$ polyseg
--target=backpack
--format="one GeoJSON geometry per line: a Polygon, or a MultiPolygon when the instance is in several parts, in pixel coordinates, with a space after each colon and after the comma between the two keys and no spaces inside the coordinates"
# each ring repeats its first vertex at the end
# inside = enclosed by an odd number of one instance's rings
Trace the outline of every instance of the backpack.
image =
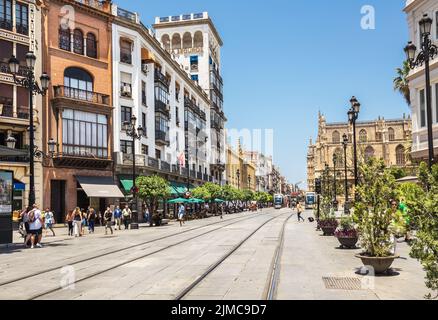
{"type": "Polygon", "coordinates": [[[32,210],[32,211],[28,213],[28,222],[31,223],[35,222],[35,211],[32,210]]]}

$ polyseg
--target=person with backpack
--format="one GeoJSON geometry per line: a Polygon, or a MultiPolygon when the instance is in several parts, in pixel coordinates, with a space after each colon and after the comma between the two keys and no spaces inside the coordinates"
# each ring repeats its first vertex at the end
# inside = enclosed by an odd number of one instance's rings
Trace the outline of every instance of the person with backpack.
{"type": "Polygon", "coordinates": [[[45,215],[45,223],[46,235],[47,237],[47,232],[49,229],[52,233],[53,237],[55,237],[56,236],[54,230],[53,231],[53,226],[56,222],[55,223],[55,218],[53,212],[49,209],[51,208],[46,208],[45,215]]]}
{"type": "Polygon", "coordinates": [[[88,225],[88,229],[90,234],[95,232],[95,226],[96,214],[94,208],[90,208],[89,211],[88,218],[87,216],[88,225]]]}
{"type": "Polygon", "coordinates": [[[122,218],[122,211],[119,206],[117,206],[114,212],[115,224],[115,229],[116,231],[118,227],[119,232],[121,230],[122,218]]]}
{"type": "Polygon", "coordinates": [[[111,207],[107,207],[107,208],[104,214],[105,224],[105,235],[107,235],[107,230],[110,229],[111,233],[111,235],[113,235],[112,222],[113,213],[110,208],[111,207]]]}
{"type": "Polygon", "coordinates": [[[130,220],[132,216],[132,213],[127,204],[125,207],[125,208],[122,213],[123,215],[123,223],[124,221],[125,230],[128,230],[129,228],[130,220]]]}
{"type": "Polygon", "coordinates": [[[36,246],[40,248],[42,248],[41,239],[42,241],[42,230],[44,222],[41,211],[35,203],[32,210],[29,213],[29,229],[32,236],[31,237],[31,249],[32,249],[36,246]]]}

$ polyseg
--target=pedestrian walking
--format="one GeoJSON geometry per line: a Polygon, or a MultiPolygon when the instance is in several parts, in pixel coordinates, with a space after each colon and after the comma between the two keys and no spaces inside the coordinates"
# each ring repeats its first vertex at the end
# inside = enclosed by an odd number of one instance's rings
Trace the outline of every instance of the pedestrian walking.
{"type": "Polygon", "coordinates": [[[86,211],[83,209],[81,209],[82,214],[81,229],[81,235],[83,236],[85,233],[85,228],[87,225],[87,220],[88,214],[87,216],[87,211],[86,211]]]}
{"type": "Polygon", "coordinates": [[[303,222],[305,222],[304,218],[301,215],[302,211],[303,211],[302,207],[300,203],[298,203],[296,207],[297,211],[298,221],[299,223],[302,219],[303,222]]]}
{"type": "Polygon", "coordinates": [[[185,225],[185,208],[183,204],[181,204],[178,211],[178,219],[180,223],[181,228],[184,223],[185,225]]]}
{"type": "Polygon", "coordinates": [[[104,214],[105,224],[105,235],[107,235],[108,228],[111,232],[111,235],[113,235],[112,222],[113,213],[110,208],[111,207],[107,207],[107,208],[104,214]]]}
{"type": "Polygon", "coordinates": [[[224,205],[223,203],[219,205],[220,215],[220,219],[223,219],[224,205]]]}
{"type": "Polygon", "coordinates": [[[24,243],[26,247],[29,247],[31,245],[30,238],[31,240],[31,235],[29,227],[29,212],[31,211],[31,207],[27,207],[21,212],[20,216],[20,220],[21,219],[24,226],[24,243]]]}
{"type": "Polygon", "coordinates": [[[53,226],[56,222],[55,221],[54,213],[49,209],[51,208],[46,208],[45,214],[45,218],[44,223],[45,221],[46,237],[49,229],[52,233],[53,237],[55,237],[56,236],[54,230],[53,231],[53,226]]]}
{"type": "Polygon", "coordinates": [[[150,217],[149,208],[146,206],[148,205],[146,205],[144,213],[144,218],[146,223],[149,223],[150,221],[150,217]]]}
{"type": "Polygon", "coordinates": [[[74,211],[73,215],[74,227],[74,233],[75,237],[81,237],[82,235],[81,231],[82,219],[82,213],[79,207],[77,207],[74,211]]]}
{"type": "Polygon", "coordinates": [[[95,231],[95,227],[96,213],[94,209],[95,208],[91,208],[90,207],[89,212],[87,219],[88,223],[88,227],[89,233],[93,233],[93,235],[95,231]]]}
{"type": "Polygon", "coordinates": [[[72,210],[69,210],[66,216],[65,221],[67,222],[68,226],[68,234],[69,236],[73,236],[74,234],[74,214],[72,210]]]}
{"type": "Polygon", "coordinates": [[[114,212],[115,224],[115,230],[121,230],[122,218],[122,211],[119,206],[117,206],[114,212]]]}
{"type": "Polygon", "coordinates": [[[42,241],[42,233],[43,223],[44,223],[41,210],[40,211],[38,207],[35,203],[32,210],[29,213],[29,229],[32,236],[31,237],[31,246],[32,250],[35,246],[42,248],[41,239],[42,241]]]}
{"type": "Polygon", "coordinates": [[[122,213],[123,217],[124,227],[125,225],[125,230],[128,230],[129,228],[130,221],[132,216],[132,213],[128,205],[126,205],[122,213]]]}

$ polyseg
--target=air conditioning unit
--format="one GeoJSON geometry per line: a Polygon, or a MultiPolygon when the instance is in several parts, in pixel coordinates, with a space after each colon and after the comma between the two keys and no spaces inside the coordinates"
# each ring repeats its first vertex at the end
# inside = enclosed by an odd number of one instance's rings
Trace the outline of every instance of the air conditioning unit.
{"type": "Polygon", "coordinates": [[[171,111],[171,107],[168,103],[168,105],[166,105],[166,111],[169,112],[171,111]]]}
{"type": "Polygon", "coordinates": [[[141,68],[142,72],[146,73],[147,75],[148,71],[148,68],[147,64],[142,64],[141,68]]]}
{"type": "Polygon", "coordinates": [[[122,95],[125,96],[129,96],[131,95],[131,91],[130,87],[125,85],[125,86],[122,87],[122,95]]]}

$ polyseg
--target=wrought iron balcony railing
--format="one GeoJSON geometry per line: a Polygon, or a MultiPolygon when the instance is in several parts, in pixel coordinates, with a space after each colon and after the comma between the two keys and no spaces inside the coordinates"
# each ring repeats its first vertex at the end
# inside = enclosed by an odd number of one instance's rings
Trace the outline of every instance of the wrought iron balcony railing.
{"type": "Polygon", "coordinates": [[[63,86],[54,86],[54,94],[55,98],[66,98],[100,104],[109,106],[110,102],[110,96],[95,92],[88,91],[69,87],[63,86]]]}

